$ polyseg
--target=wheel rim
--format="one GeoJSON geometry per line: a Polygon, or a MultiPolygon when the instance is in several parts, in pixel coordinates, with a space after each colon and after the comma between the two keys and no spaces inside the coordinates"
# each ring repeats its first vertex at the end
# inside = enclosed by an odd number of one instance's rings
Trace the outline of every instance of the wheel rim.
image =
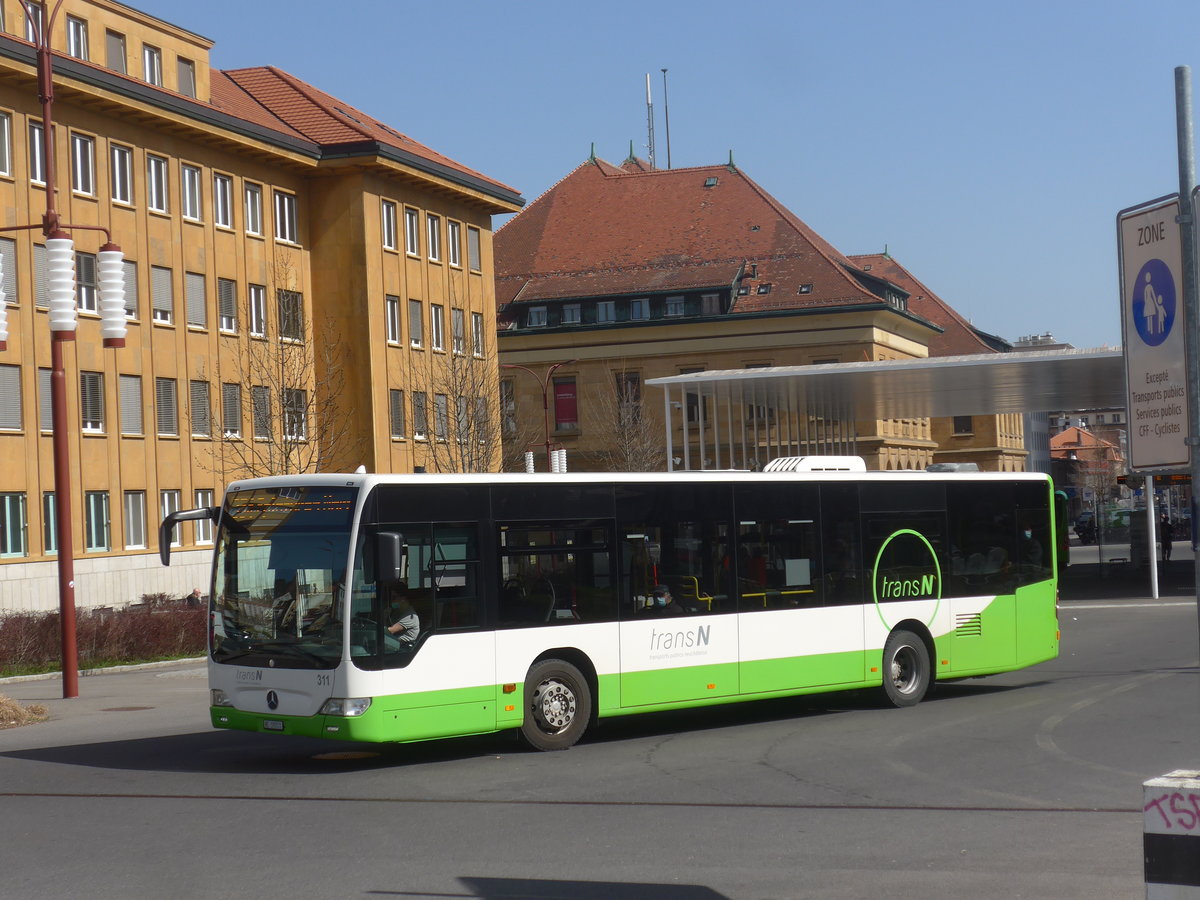
{"type": "Polygon", "coordinates": [[[919,666],[917,653],[914,648],[908,645],[898,647],[892,658],[891,665],[891,677],[894,688],[901,694],[911,694],[916,688],[919,681],[919,666]]]}
{"type": "Polygon", "coordinates": [[[568,728],[574,719],[576,711],[576,697],[573,691],[561,681],[549,679],[538,685],[532,696],[532,710],[539,727],[544,731],[551,734],[559,733],[568,728]]]}

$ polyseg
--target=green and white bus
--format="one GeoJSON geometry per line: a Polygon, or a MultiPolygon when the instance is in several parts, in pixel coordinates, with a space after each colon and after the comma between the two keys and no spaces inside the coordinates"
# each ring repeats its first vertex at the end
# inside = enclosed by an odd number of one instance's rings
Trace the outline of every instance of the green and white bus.
{"type": "Polygon", "coordinates": [[[535,749],[565,749],[605,717],[774,697],[875,687],[897,707],[917,704],[935,679],[957,679],[1013,670],[1054,658],[1058,649],[1055,519],[1051,480],[1037,474],[810,472],[796,473],[707,472],[674,474],[440,475],[308,475],[243,480],[229,485],[223,506],[173,513],[161,524],[160,545],[168,563],[171,530],[183,521],[210,518],[217,522],[209,621],[209,678],[214,727],[359,741],[403,742],[516,729],[535,749]]]}

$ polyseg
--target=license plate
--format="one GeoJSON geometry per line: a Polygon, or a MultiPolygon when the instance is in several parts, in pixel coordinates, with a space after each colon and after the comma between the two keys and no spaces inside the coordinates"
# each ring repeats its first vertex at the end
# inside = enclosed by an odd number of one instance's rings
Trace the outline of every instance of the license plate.
{"type": "Polygon", "coordinates": [[[284,722],[280,720],[263,720],[263,729],[275,731],[284,731],[284,722]]]}

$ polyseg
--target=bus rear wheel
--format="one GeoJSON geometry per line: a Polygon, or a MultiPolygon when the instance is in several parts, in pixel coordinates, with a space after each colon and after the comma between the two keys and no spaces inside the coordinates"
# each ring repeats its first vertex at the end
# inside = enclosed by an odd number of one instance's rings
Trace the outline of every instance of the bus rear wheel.
{"type": "Polygon", "coordinates": [[[883,657],[883,688],[888,702],[897,707],[908,707],[917,705],[926,695],[931,683],[931,664],[928,650],[923,640],[912,632],[901,629],[890,634],[884,648],[883,657]]]}
{"type": "Polygon", "coordinates": [[[592,703],[588,682],[575,666],[559,659],[547,659],[532,665],[525,682],[525,713],[521,731],[524,741],[538,751],[564,750],[572,746],[581,738],[589,723],[592,703]]]}

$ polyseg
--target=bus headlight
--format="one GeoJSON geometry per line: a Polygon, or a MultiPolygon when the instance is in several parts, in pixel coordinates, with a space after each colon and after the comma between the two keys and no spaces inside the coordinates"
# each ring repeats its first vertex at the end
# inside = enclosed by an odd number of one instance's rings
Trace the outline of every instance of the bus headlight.
{"type": "Polygon", "coordinates": [[[211,701],[211,706],[218,707],[232,707],[234,704],[227,694],[222,689],[210,689],[211,701]]]}
{"type": "Polygon", "coordinates": [[[372,698],[331,698],[324,703],[319,711],[319,714],[332,716],[355,717],[363,715],[372,703],[372,698]]]}

